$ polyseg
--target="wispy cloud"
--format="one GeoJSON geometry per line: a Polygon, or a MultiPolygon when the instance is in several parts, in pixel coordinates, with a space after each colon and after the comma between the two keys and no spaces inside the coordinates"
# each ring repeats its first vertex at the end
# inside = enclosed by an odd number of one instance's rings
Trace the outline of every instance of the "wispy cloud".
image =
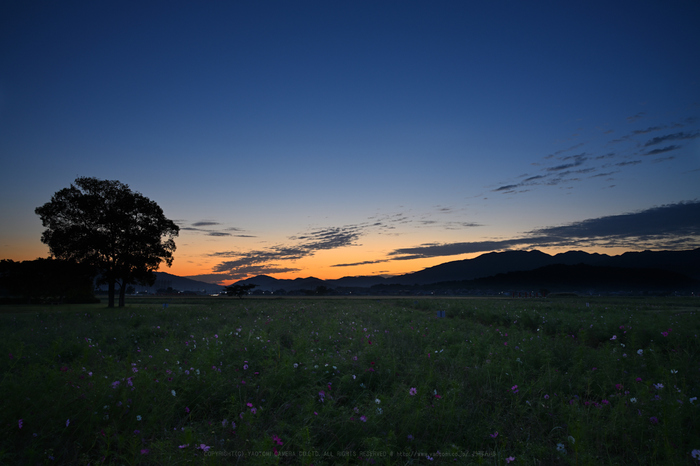
{"type": "Polygon", "coordinates": [[[627,117],[627,121],[631,123],[639,120],[645,117],[645,112],[639,112],[633,116],[627,117]]]}
{"type": "Polygon", "coordinates": [[[192,227],[196,227],[197,228],[207,226],[212,226],[221,224],[219,222],[211,221],[198,221],[200,222],[196,222],[192,223],[192,227]]]}
{"type": "MultiPolygon", "coordinates": [[[[668,128],[679,128],[694,124],[700,120],[690,117],[679,123],[661,124],[633,130],[622,136],[605,142],[599,140],[600,148],[589,141],[569,146],[544,156],[538,161],[530,164],[541,168],[539,173],[525,173],[492,188],[492,192],[507,195],[523,193],[542,186],[565,186],[570,189],[586,179],[595,179],[619,174],[622,170],[610,171],[608,167],[626,168],[645,163],[656,163],[673,160],[673,158],[660,158],[651,161],[638,158],[641,156],[652,156],[682,149],[680,144],[667,145],[660,148],[653,148],[653,146],[669,141],[680,141],[700,138],[700,130],[693,129],[667,134],[644,140],[651,133],[662,131],[668,128]],[[604,150],[612,144],[621,144],[614,152],[607,151],[599,155],[595,152],[604,150]],[[588,151],[570,155],[566,154],[583,146],[587,146],[588,151]],[[589,174],[586,178],[579,175],[589,174]],[[603,170],[607,173],[597,173],[603,170]]],[[[628,123],[647,117],[643,111],[628,118],[628,123]]],[[[610,134],[610,130],[603,133],[610,134]]]]}
{"type": "Polygon", "coordinates": [[[636,212],[590,219],[565,225],[532,230],[521,237],[504,240],[448,243],[430,243],[408,248],[395,249],[387,255],[394,260],[406,260],[510,249],[516,247],[626,247],[632,249],[677,249],[697,247],[700,243],[700,201],[690,201],[656,207],[636,212]]]}
{"type": "Polygon", "coordinates": [[[350,267],[364,265],[365,265],[388,262],[391,260],[389,259],[381,259],[383,260],[378,260],[364,261],[352,263],[339,264],[331,265],[331,267],[350,267]]]}
{"type": "MultiPolygon", "coordinates": [[[[289,237],[287,243],[246,251],[227,250],[212,253],[207,256],[225,259],[212,269],[213,275],[219,280],[238,279],[253,275],[292,272],[299,269],[283,265],[286,262],[292,262],[312,256],[321,251],[356,246],[359,239],[370,232],[381,234],[389,233],[399,225],[407,226],[411,224],[415,227],[433,227],[454,230],[478,227],[482,225],[474,222],[437,219],[433,220],[428,218],[430,214],[417,218],[401,213],[390,215],[379,215],[371,217],[367,222],[337,227],[313,228],[306,232],[289,237]]],[[[355,263],[337,264],[332,267],[348,267],[389,261],[389,258],[371,261],[360,261],[355,263]]],[[[454,214],[454,209],[438,206],[435,211],[435,215],[454,214]]]]}
{"type": "Polygon", "coordinates": [[[645,147],[662,143],[666,141],[694,139],[700,137],[700,132],[680,132],[676,133],[670,134],[664,136],[656,137],[651,139],[644,144],[645,147]]]}
{"type": "Polygon", "coordinates": [[[205,235],[215,237],[253,237],[255,236],[244,234],[235,234],[230,232],[239,232],[244,230],[234,227],[229,227],[221,229],[205,228],[206,227],[215,227],[221,225],[221,223],[213,220],[204,220],[192,223],[188,225],[186,221],[181,221],[177,224],[181,225],[181,230],[185,231],[198,232],[205,235]]]}
{"type": "Polygon", "coordinates": [[[655,155],[680,149],[683,146],[675,145],[671,145],[666,147],[658,149],[654,149],[647,152],[642,155],[655,155]]]}
{"type": "Polygon", "coordinates": [[[282,273],[299,271],[295,268],[281,266],[279,262],[294,261],[313,255],[318,251],[333,249],[354,245],[356,240],[361,236],[367,224],[315,229],[306,233],[290,237],[290,245],[278,245],[263,249],[242,252],[236,251],[225,251],[209,254],[213,257],[229,257],[233,259],[224,261],[213,267],[213,272],[222,279],[239,279],[252,275],[282,273]]]}
{"type": "Polygon", "coordinates": [[[657,131],[667,128],[667,126],[663,125],[664,126],[659,126],[649,127],[645,129],[641,130],[636,130],[632,131],[632,134],[637,135],[642,134],[646,134],[657,131]]]}

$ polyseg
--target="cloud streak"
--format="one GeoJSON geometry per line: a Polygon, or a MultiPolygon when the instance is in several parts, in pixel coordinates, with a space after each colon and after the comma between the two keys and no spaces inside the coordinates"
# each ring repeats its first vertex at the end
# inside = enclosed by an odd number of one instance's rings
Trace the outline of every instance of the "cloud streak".
{"type": "MultiPolygon", "coordinates": [[[[675,159],[670,157],[658,158],[651,161],[639,159],[640,156],[653,156],[685,148],[681,142],[700,138],[700,132],[697,128],[666,134],[648,139],[649,134],[672,128],[684,128],[689,125],[697,123],[698,119],[690,117],[679,123],[650,126],[633,130],[622,136],[615,139],[608,140],[595,150],[591,141],[583,142],[556,151],[531,164],[540,167],[540,173],[525,173],[515,178],[523,181],[510,180],[491,188],[491,192],[509,195],[530,191],[539,186],[556,186],[581,182],[587,179],[591,180],[600,177],[598,171],[609,171],[609,167],[630,167],[645,163],[656,163],[667,162],[675,159]],[[608,152],[597,156],[594,152],[603,151],[607,145],[624,143],[614,152],[608,152]],[[585,145],[589,150],[573,155],[566,154],[585,145]],[[654,147],[668,142],[676,142],[659,148],[654,147]]],[[[647,116],[643,111],[627,119],[629,124],[647,116]]],[[[602,134],[609,134],[613,131],[606,131],[602,134]]]]}
{"type": "MultiPolygon", "coordinates": [[[[218,222],[209,220],[205,220],[192,223],[188,226],[181,226],[180,229],[184,231],[199,232],[208,236],[217,237],[241,237],[246,238],[255,236],[243,234],[234,234],[229,232],[235,232],[244,231],[239,228],[233,227],[224,228],[223,230],[219,230],[208,228],[201,228],[204,227],[212,227],[220,225],[222,224],[218,222]]],[[[180,220],[179,225],[186,225],[186,222],[180,220]]]]}
{"type": "MultiPolygon", "coordinates": [[[[221,251],[209,254],[208,256],[226,259],[213,267],[211,277],[215,277],[218,281],[241,279],[253,275],[294,272],[300,270],[280,264],[286,262],[292,262],[315,255],[317,252],[359,245],[357,241],[363,236],[371,232],[382,234],[390,233],[398,226],[412,224],[417,227],[441,228],[447,230],[454,230],[478,227],[478,223],[466,221],[457,221],[431,220],[424,217],[417,219],[401,213],[392,215],[371,217],[367,222],[339,227],[316,228],[304,233],[288,237],[288,243],[247,251],[221,251]]],[[[348,267],[386,262],[392,259],[384,259],[332,265],[332,267],[348,267]]],[[[453,209],[444,207],[437,207],[436,214],[451,213],[453,209]]]]}
{"type": "Polygon", "coordinates": [[[522,247],[624,247],[632,249],[678,249],[699,247],[700,243],[700,201],[689,201],[652,208],[636,212],[590,219],[565,225],[532,230],[521,237],[503,240],[491,241],[424,244],[416,247],[396,249],[388,254],[393,260],[407,260],[485,252],[522,247]]]}
{"type": "Polygon", "coordinates": [[[684,132],[680,132],[658,137],[656,137],[646,142],[644,145],[646,147],[662,143],[668,141],[679,140],[683,140],[694,139],[700,137],[700,132],[694,132],[690,133],[684,132]]]}

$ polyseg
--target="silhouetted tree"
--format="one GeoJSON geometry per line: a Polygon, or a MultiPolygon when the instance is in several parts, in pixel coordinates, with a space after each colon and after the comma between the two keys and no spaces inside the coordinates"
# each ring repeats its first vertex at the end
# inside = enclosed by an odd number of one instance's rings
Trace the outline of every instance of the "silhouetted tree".
{"type": "Polygon", "coordinates": [[[237,296],[242,299],[244,295],[248,294],[248,291],[258,286],[254,284],[248,284],[242,285],[234,284],[224,288],[224,292],[229,296],[237,296]]]}
{"type": "Polygon", "coordinates": [[[172,263],[175,246],[173,238],[179,234],[179,227],[164,216],[162,209],[154,202],[140,194],[130,190],[128,186],[118,181],[104,180],[88,177],[78,177],[72,185],[55,193],[50,202],[34,210],[41,218],[43,226],[47,228],[42,235],[42,242],[48,245],[54,257],[91,265],[101,272],[101,281],[108,284],[108,307],[114,307],[115,284],[120,285],[119,306],[124,306],[125,287],[131,283],[151,285],[156,281],[154,272],[163,260],[169,267],[172,263]]]}

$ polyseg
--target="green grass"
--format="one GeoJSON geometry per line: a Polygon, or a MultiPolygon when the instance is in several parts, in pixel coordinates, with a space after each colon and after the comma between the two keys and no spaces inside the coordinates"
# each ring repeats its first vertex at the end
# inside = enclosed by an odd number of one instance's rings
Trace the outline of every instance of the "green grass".
{"type": "Polygon", "coordinates": [[[700,445],[700,402],[690,400],[700,394],[700,300],[687,298],[445,299],[257,299],[195,298],[171,300],[166,310],[158,299],[129,300],[125,309],[106,309],[104,305],[0,306],[0,412],[0,464],[290,464],[299,465],[366,464],[566,464],[672,465],[699,464],[691,455],[700,445]],[[446,310],[447,318],[436,318],[437,310],[446,310]]]}

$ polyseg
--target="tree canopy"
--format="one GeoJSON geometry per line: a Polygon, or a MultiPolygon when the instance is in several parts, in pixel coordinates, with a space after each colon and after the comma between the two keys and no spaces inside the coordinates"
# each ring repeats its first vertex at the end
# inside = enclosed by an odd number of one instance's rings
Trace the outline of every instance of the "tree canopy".
{"type": "Polygon", "coordinates": [[[153,285],[155,278],[154,272],[162,262],[172,266],[174,252],[176,248],[174,240],[180,229],[173,221],[166,218],[160,206],[140,193],[131,191],[127,185],[115,180],[102,180],[90,177],[78,177],[72,185],[55,193],[50,201],[35,210],[46,230],[42,234],[42,242],[48,245],[53,257],[91,265],[99,271],[102,281],[107,283],[109,288],[109,307],[114,307],[115,284],[119,284],[119,306],[123,307],[126,285],[134,283],[153,285]]]}
{"type": "Polygon", "coordinates": [[[242,298],[243,296],[248,294],[248,291],[258,286],[254,284],[243,284],[245,285],[233,284],[235,285],[230,285],[224,288],[224,292],[229,296],[238,296],[238,298],[242,298]]]}

